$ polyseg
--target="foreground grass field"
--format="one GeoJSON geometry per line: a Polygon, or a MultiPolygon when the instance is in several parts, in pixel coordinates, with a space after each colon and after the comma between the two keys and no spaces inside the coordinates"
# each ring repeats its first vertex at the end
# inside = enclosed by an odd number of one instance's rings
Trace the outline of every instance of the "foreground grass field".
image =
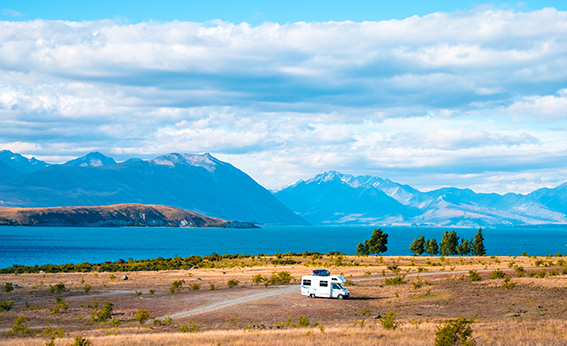
{"type": "Polygon", "coordinates": [[[275,258],[270,256],[219,261],[214,268],[150,272],[103,273],[11,274],[0,275],[0,284],[7,288],[0,295],[4,307],[0,314],[0,345],[45,345],[53,340],[53,345],[68,345],[75,343],[75,337],[83,337],[95,345],[321,345],[434,345],[436,328],[461,317],[469,319],[477,316],[472,326],[474,341],[479,345],[567,345],[567,266],[563,257],[390,257],[316,256],[275,258]],[[348,279],[352,300],[311,299],[300,295],[297,282],[314,268],[325,268],[348,279]],[[298,262],[292,265],[273,265],[271,260],[283,260],[298,262]],[[383,323],[388,312],[393,329],[385,329],[383,323]]]}

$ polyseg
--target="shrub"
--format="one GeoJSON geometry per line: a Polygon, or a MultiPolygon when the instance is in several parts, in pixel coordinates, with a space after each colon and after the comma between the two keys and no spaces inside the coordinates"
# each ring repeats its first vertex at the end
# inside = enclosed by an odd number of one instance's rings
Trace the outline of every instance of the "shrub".
{"type": "Polygon", "coordinates": [[[352,280],[348,280],[348,278],[343,285],[344,286],[355,286],[354,282],[352,280]]]}
{"type": "Polygon", "coordinates": [[[46,327],[43,334],[41,335],[48,336],[53,340],[58,337],[61,338],[63,337],[64,332],[62,328],[60,328],[54,329],[50,327],[46,327]]]}
{"type": "Polygon", "coordinates": [[[305,326],[303,327],[309,326],[310,323],[307,317],[301,316],[299,316],[297,325],[300,326],[305,326]]]}
{"type": "Polygon", "coordinates": [[[423,280],[418,276],[416,281],[412,282],[414,289],[418,289],[425,285],[430,285],[430,284],[427,280],[423,280]]]}
{"type": "Polygon", "coordinates": [[[454,346],[458,345],[465,346],[473,346],[476,344],[472,338],[472,331],[471,325],[476,318],[476,314],[472,319],[459,318],[455,321],[446,322],[443,326],[439,325],[436,327],[435,336],[436,334],[435,342],[435,346],[454,346]]]}
{"type": "Polygon", "coordinates": [[[480,281],[482,278],[483,277],[479,274],[478,274],[476,270],[471,270],[470,269],[469,274],[471,281],[475,282],[476,281],[480,281]]]}
{"type": "Polygon", "coordinates": [[[190,288],[192,290],[199,290],[201,286],[200,284],[195,283],[191,285],[190,288]]]}
{"type": "Polygon", "coordinates": [[[170,293],[172,294],[179,293],[181,289],[182,285],[186,282],[183,280],[176,280],[174,281],[173,281],[171,286],[170,289],[170,293]]]}
{"type": "Polygon", "coordinates": [[[11,282],[6,282],[3,287],[2,290],[2,292],[11,292],[14,288],[11,282]]]}
{"type": "Polygon", "coordinates": [[[290,283],[293,278],[291,275],[288,271],[282,271],[277,274],[280,285],[281,284],[285,285],[290,283]]]}
{"type": "Polygon", "coordinates": [[[195,333],[200,331],[200,326],[189,320],[187,324],[179,324],[178,327],[178,332],[183,333],[188,333],[186,332],[195,333]]]}
{"type": "Polygon", "coordinates": [[[393,311],[387,311],[385,315],[380,320],[381,323],[383,328],[387,330],[395,330],[398,326],[400,324],[395,322],[396,317],[396,313],[393,311]]]}
{"type": "Polygon", "coordinates": [[[9,311],[13,305],[14,303],[15,302],[11,299],[7,299],[0,301],[0,311],[9,311]]]}
{"type": "Polygon", "coordinates": [[[267,279],[260,274],[256,274],[252,279],[252,282],[257,285],[258,285],[262,282],[266,280],[267,279]]]}
{"type": "Polygon", "coordinates": [[[385,285],[389,285],[404,284],[408,282],[405,279],[405,275],[403,276],[398,276],[391,278],[385,278],[383,284],[385,285]]]}
{"type": "Polygon", "coordinates": [[[493,279],[504,278],[505,274],[499,269],[497,269],[493,271],[490,277],[490,279],[493,279]]]}
{"type": "Polygon", "coordinates": [[[514,269],[517,277],[523,277],[525,274],[525,269],[521,266],[514,266],[514,269]]]}
{"type": "Polygon", "coordinates": [[[56,296],[55,299],[58,304],[58,305],[55,306],[48,309],[53,313],[51,314],[56,314],[60,313],[61,308],[62,309],[65,311],[67,311],[69,307],[69,303],[65,304],[63,300],[58,296],[56,296]]]}
{"type": "Polygon", "coordinates": [[[210,286],[209,290],[215,290],[216,288],[214,284],[210,284],[210,286]]]}
{"type": "Polygon", "coordinates": [[[504,280],[503,284],[502,285],[502,289],[511,289],[515,287],[517,283],[513,282],[511,282],[511,280],[510,276],[506,274],[504,280]]]}
{"type": "Polygon", "coordinates": [[[104,302],[104,306],[97,314],[97,320],[105,322],[112,317],[113,308],[114,304],[110,302],[106,301],[104,302]]]}
{"type": "Polygon", "coordinates": [[[55,285],[52,285],[50,284],[49,292],[52,293],[60,293],[64,291],[65,291],[65,285],[61,282],[55,285]]]}
{"type": "Polygon", "coordinates": [[[147,320],[151,319],[151,317],[148,312],[148,310],[139,310],[135,316],[134,319],[137,320],[142,326],[147,320]]]}
{"type": "Polygon", "coordinates": [[[543,278],[545,277],[547,273],[545,269],[543,269],[539,271],[536,275],[537,278],[543,278]]]}
{"type": "Polygon", "coordinates": [[[227,284],[228,288],[231,288],[237,286],[239,284],[239,280],[237,280],[233,278],[232,278],[228,280],[227,284]]]}
{"type": "Polygon", "coordinates": [[[92,344],[89,340],[82,337],[82,336],[78,336],[74,338],[74,342],[68,346],[92,346],[92,344]]]}
{"type": "Polygon", "coordinates": [[[14,326],[9,330],[13,333],[22,333],[27,334],[32,332],[32,330],[26,327],[25,323],[29,321],[29,318],[22,316],[18,316],[15,321],[14,326]]]}
{"type": "Polygon", "coordinates": [[[86,294],[88,294],[92,288],[88,283],[86,286],[85,284],[84,290],[86,294]]]}

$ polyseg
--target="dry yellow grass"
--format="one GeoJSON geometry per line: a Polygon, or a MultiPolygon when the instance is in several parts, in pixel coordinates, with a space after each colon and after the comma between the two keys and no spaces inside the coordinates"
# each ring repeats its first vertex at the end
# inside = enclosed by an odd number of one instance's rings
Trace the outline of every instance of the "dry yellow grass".
{"type": "MultiPolygon", "coordinates": [[[[63,328],[65,336],[55,340],[55,345],[69,345],[75,336],[85,336],[95,345],[280,345],[433,345],[435,326],[449,319],[479,315],[473,326],[474,336],[480,345],[567,345],[567,275],[539,278],[515,278],[513,265],[523,266],[527,271],[551,270],[557,268],[557,258],[499,257],[434,258],[422,257],[366,257],[344,256],[342,262],[353,266],[336,266],[337,256],[325,257],[314,262],[311,258],[293,257],[303,263],[290,266],[272,266],[268,258],[222,261],[221,268],[154,272],[112,273],[117,277],[112,281],[107,273],[76,273],[0,275],[0,283],[11,281],[23,287],[8,293],[0,293],[0,301],[9,297],[17,302],[11,311],[0,313],[0,330],[11,328],[17,315],[30,318],[29,326],[63,328]],[[269,277],[273,272],[288,271],[297,280],[315,267],[324,267],[353,281],[356,285],[348,287],[354,298],[349,300],[310,299],[294,292],[231,306],[175,320],[169,325],[139,325],[133,318],[138,309],[148,310],[151,316],[163,316],[273,289],[252,285],[252,277],[257,274],[269,277]],[[103,323],[84,323],[93,309],[88,307],[95,297],[99,302],[112,301],[115,305],[113,316],[122,321],[118,327],[103,323]],[[60,293],[64,301],[71,302],[69,311],[53,315],[47,309],[55,304],[53,294],[47,293],[49,286],[61,282],[76,290],[60,293]],[[399,329],[392,331],[384,330],[375,315],[396,310],[399,329]],[[488,276],[495,269],[506,271],[517,285],[511,290],[502,289],[503,279],[489,280],[488,276]],[[392,269],[406,275],[407,284],[383,286],[384,276],[394,276],[392,269]],[[293,327],[285,323],[291,314],[294,325],[299,315],[307,317],[312,324],[318,322],[318,327],[293,327]],[[177,325],[190,320],[202,328],[199,333],[179,333],[177,325]],[[181,293],[173,295],[168,292],[173,280],[186,280],[181,293]],[[483,276],[482,281],[472,282],[468,278],[468,270],[478,270],[483,276]],[[227,281],[230,277],[241,281],[237,288],[227,289],[227,281]],[[421,279],[431,284],[414,287],[418,270],[421,279]],[[40,310],[31,310],[24,307],[23,301],[45,308],[40,310]],[[195,283],[202,285],[200,290],[191,291],[186,288],[195,283]],[[82,289],[86,283],[93,287],[87,296],[82,289]],[[253,325],[265,325],[266,330],[252,329],[253,325]],[[215,291],[208,290],[211,284],[217,286],[215,291]],[[119,280],[125,273],[130,280],[119,280]]],[[[49,338],[45,336],[10,335],[0,332],[0,345],[45,345],[49,338]]]]}
{"type": "MultiPolygon", "coordinates": [[[[126,330],[122,335],[102,336],[89,336],[88,339],[96,346],[151,346],[212,345],[257,346],[265,345],[282,346],[319,345],[337,345],[378,346],[396,345],[411,346],[428,346],[434,344],[436,323],[425,323],[417,325],[406,323],[393,331],[383,329],[376,323],[363,327],[341,326],[326,328],[323,333],[319,328],[293,328],[285,330],[255,330],[251,331],[237,330],[210,331],[198,333],[165,333],[143,334],[130,334],[126,330]]],[[[561,319],[543,322],[500,322],[491,324],[477,323],[473,325],[474,332],[473,336],[478,345],[511,346],[558,346],[567,344],[567,323],[561,319]]],[[[23,344],[31,346],[42,346],[50,339],[45,338],[1,340],[0,344],[7,346],[18,346],[23,344]]],[[[68,337],[55,340],[55,345],[59,346],[68,345],[73,342],[73,338],[68,337]]]]}

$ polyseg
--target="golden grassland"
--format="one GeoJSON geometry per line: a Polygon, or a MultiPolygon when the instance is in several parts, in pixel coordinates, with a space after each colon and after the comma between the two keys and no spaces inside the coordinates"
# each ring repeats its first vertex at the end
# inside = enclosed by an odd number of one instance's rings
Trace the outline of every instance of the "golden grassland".
{"type": "Polygon", "coordinates": [[[273,255],[261,257],[221,261],[216,268],[152,272],[106,273],[13,274],[0,275],[0,284],[11,282],[19,286],[12,291],[0,293],[0,301],[10,299],[15,302],[9,311],[0,312],[0,345],[44,345],[51,340],[45,328],[63,331],[54,339],[54,345],[70,345],[76,336],[86,337],[94,345],[350,345],[434,345],[436,327],[459,317],[471,318],[478,315],[472,326],[474,339],[478,345],[567,345],[567,268],[564,257],[493,256],[489,257],[422,257],[398,256],[360,257],[356,256],[290,257],[301,264],[272,266],[273,255]],[[341,274],[354,285],[346,287],[351,291],[352,300],[311,299],[300,295],[299,290],[250,301],[159,323],[150,320],[142,325],[134,318],[139,310],[147,310],[151,317],[166,316],[180,312],[199,308],[279,288],[253,284],[252,278],[259,274],[267,279],[274,273],[289,272],[295,282],[315,268],[327,268],[334,274],[341,274]],[[114,303],[112,318],[106,322],[88,321],[93,311],[100,311],[105,301],[114,303]],[[387,311],[395,312],[396,330],[384,330],[381,320],[387,311]],[[24,325],[30,332],[8,332],[19,315],[30,319],[24,325]],[[54,296],[59,296],[69,308],[55,313],[49,309],[58,306],[54,296]],[[510,279],[489,279],[497,268],[509,275],[510,279]],[[171,294],[172,282],[184,280],[179,293],[171,294]],[[65,285],[66,291],[50,293],[49,288],[61,282],[65,285]],[[385,285],[385,278],[401,277],[402,284],[385,285]],[[469,270],[474,270],[482,276],[480,281],[471,281],[469,270]],[[299,316],[307,319],[309,326],[299,326],[299,316]],[[229,279],[240,281],[236,287],[228,288],[229,279]],[[87,295],[84,290],[85,285],[92,286],[87,295]],[[129,280],[121,280],[121,275],[127,275],[129,280]],[[94,309],[95,300],[100,306],[94,309]]]}

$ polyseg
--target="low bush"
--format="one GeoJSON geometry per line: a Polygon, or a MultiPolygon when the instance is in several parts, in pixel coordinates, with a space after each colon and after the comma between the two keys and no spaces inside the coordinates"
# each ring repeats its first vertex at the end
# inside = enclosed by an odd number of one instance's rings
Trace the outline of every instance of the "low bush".
{"type": "Polygon", "coordinates": [[[9,311],[13,305],[14,303],[15,302],[11,299],[7,299],[0,301],[0,311],[9,311]]]}
{"type": "Polygon", "coordinates": [[[470,270],[469,272],[469,276],[471,280],[471,281],[475,282],[476,281],[481,281],[482,277],[476,270],[470,270]]]}
{"type": "Polygon", "coordinates": [[[14,288],[12,283],[10,282],[6,282],[3,287],[2,290],[2,292],[9,292],[13,291],[14,288]]]}
{"type": "Polygon", "coordinates": [[[63,292],[66,290],[65,285],[61,282],[54,285],[51,285],[50,283],[49,293],[56,293],[58,294],[63,292]]]}
{"type": "Polygon", "coordinates": [[[179,293],[182,287],[182,285],[186,282],[183,280],[176,280],[172,282],[170,289],[170,293],[172,294],[179,293]]]}
{"type": "Polygon", "coordinates": [[[181,333],[187,333],[187,332],[191,333],[195,333],[200,331],[201,329],[201,327],[190,320],[186,323],[188,324],[179,324],[178,327],[178,332],[181,333]]]}
{"type": "Polygon", "coordinates": [[[78,336],[74,338],[74,342],[68,346],[91,346],[93,345],[92,342],[87,339],[82,337],[83,336],[78,336]]]}
{"type": "Polygon", "coordinates": [[[24,316],[18,316],[15,321],[14,325],[10,330],[10,332],[17,334],[17,333],[28,334],[32,332],[32,330],[28,328],[27,329],[26,322],[29,322],[29,318],[28,318],[24,316]]]}
{"type": "Polygon", "coordinates": [[[443,326],[439,325],[436,327],[435,336],[435,346],[454,346],[458,345],[463,346],[474,346],[476,344],[472,338],[473,331],[471,325],[477,317],[475,316],[471,319],[459,318],[455,321],[446,322],[443,326]]]}
{"type": "Polygon", "coordinates": [[[97,320],[101,322],[105,322],[109,320],[112,316],[112,315],[114,304],[108,301],[105,301],[103,307],[96,315],[97,320]]]}
{"type": "Polygon", "coordinates": [[[491,274],[490,279],[493,279],[504,278],[505,275],[506,274],[499,269],[495,269],[491,274]]]}
{"type": "Polygon", "coordinates": [[[389,285],[404,284],[408,282],[405,279],[405,275],[401,276],[397,276],[392,278],[385,278],[383,284],[384,285],[389,285]]]}
{"type": "Polygon", "coordinates": [[[310,323],[307,317],[301,316],[299,316],[297,325],[300,326],[305,327],[309,326],[310,323]]]}
{"type": "Polygon", "coordinates": [[[385,315],[386,316],[381,317],[380,320],[382,327],[387,330],[395,330],[399,325],[399,323],[395,322],[396,318],[396,313],[393,311],[387,311],[385,315]]]}
{"type": "Polygon", "coordinates": [[[344,286],[355,286],[354,282],[351,280],[347,279],[343,285],[344,286]]]}
{"type": "Polygon", "coordinates": [[[232,278],[228,280],[227,284],[228,288],[232,288],[238,286],[239,282],[240,281],[233,278],[232,278]]]}
{"type": "Polygon", "coordinates": [[[151,317],[147,310],[139,310],[136,314],[134,318],[136,320],[142,325],[148,320],[152,318],[151,317]]]}
{"type": "Polygon", "coordinates": [[[525,271],[523,267],[521,266],[514,266],[514,269],[517,277],[523,277],[525,275],[525,271]]]}
{"type": "Polygon", "coordinates": [[[504,280],[503,284],[502,285],[502,289],[511,289],[515,287],[517,283],[513,282],[511,282],[511,280],[510,276],[506,274],[504,280]]]}
{"type": "Polygon", "coordinates": [[[545,277],[547,273],[545,269],[541,269],[536,275],[536,278],[545,278],[545,277]]]}

